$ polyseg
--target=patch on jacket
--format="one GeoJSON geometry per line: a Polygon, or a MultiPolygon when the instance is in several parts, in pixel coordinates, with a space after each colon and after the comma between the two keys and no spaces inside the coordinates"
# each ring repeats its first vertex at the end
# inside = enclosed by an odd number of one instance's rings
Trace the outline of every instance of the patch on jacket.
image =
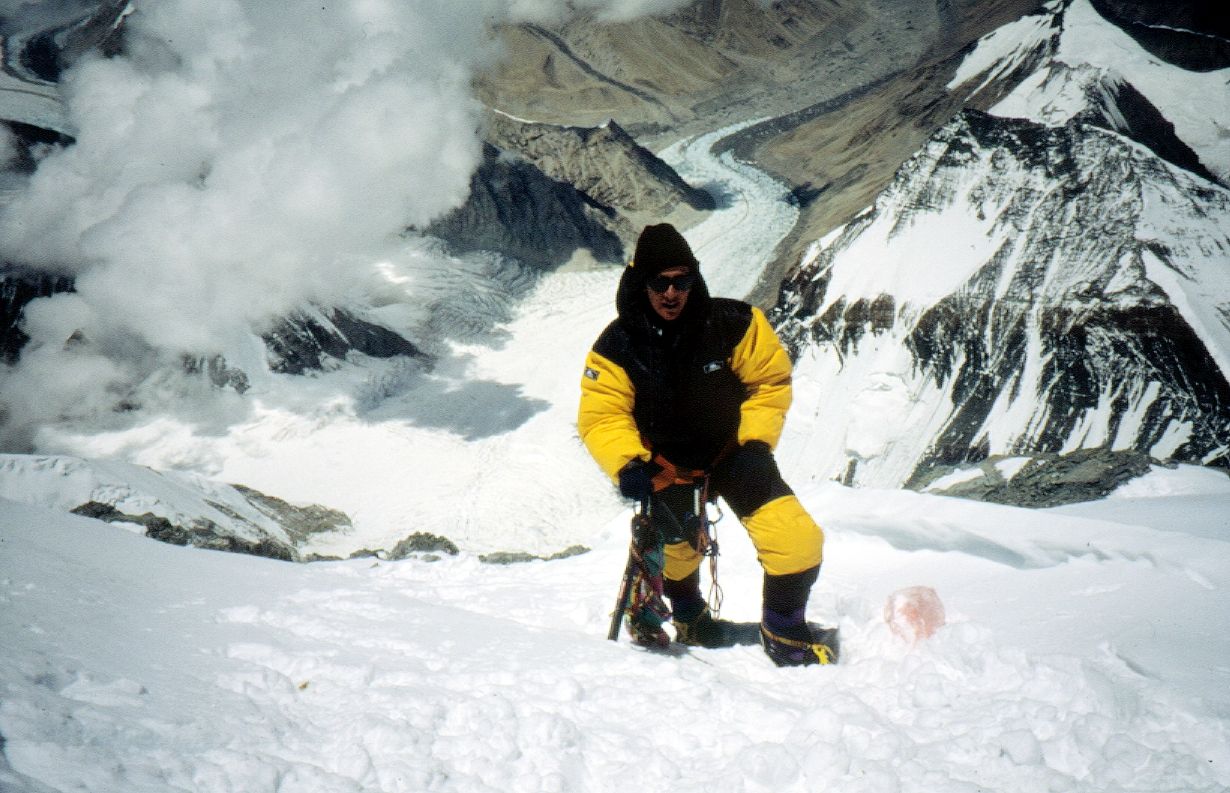
{"type": "Polygon", "coordinates": [[[702,368],[703,374],[710,374],[719,371],[723,368],[723,361],[719,360],[715,360],[704,365],[702,368]]]}
{"type": "Polygon", "coordinates": [[[597,381],[599,377],[599,373],[595,368],[586,367],[584,371],[584,376],[589,379],[597,381]]]}

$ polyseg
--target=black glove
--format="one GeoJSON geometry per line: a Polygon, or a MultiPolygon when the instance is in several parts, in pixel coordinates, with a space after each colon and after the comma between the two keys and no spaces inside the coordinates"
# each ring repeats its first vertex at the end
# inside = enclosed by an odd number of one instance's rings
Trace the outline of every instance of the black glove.
{"type": "Polygon", "coordinates": [[[621,469],[618,475],[620,493],[626,498],[642,502],[648,500],[653,492],[653,477],[662,471],[661,466],[651,461],[647,462],[639,459],[633,459],[621,469]]]}

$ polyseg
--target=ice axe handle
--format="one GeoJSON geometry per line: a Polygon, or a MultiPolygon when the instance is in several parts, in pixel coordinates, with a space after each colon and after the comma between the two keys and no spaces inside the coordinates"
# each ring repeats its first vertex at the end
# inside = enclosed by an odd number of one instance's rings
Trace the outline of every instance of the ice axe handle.
{"type": "Polygon", "coordinates": [[[631,526],[632,539],[630,543],[628,557],[622,578],[614,611],[612,615],[607,638],[612,641],[617,641],[622,623],[631,595],[633,585],[639,566],[635,545],[642,533],[641,528],[649,519],[650,508],[648,499],[641,502],[640,511],[633,515],[631,526]]]}

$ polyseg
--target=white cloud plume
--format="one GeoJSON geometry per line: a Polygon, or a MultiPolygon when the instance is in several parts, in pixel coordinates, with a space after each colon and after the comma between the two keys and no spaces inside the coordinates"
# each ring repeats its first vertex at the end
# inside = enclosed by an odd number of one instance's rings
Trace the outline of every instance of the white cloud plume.
{"type": "Polygon", "coordinates": [[[478,160],[477,107],[468,92],[470,76],[487,49],[482,19],[445,12],[429,3],[363,2],[317,5],[164,0],[130,16],[131,56],[85,63],[68,75],[64,85],[78,143],[45,159],[26,190],[0,218],[5,255],[21,262],[70,269],[85,300],[121,314],[132,332],[160,345],[207,352],[237,322],[256,322],[337,289],[355,258],[380,249],[407,224],[423,223],[464,200],[470,173],[478,160]]]}
{"type": "MultiPolygon", "coordinates": [[[[480,108],[470,91],[474,72],[493,63],[500,51],[492,27],[503,22],[558,20],[580,9],[615,19],[665,10],[682,3],[657,0],[358,0],[287,3],[244,0],[139,0],[126,20],[126,55],[78,63],[61,80],[77,142],[46,156],[24,188],[0,210],[0,258],[73,275],[77,293],[34,301],[25,328],[32,339],[0,393],[14,421],[39,421],[42,414],[23,417],[22,404],[72,412],[91,402],[69,385],[74,368],[82,371],[80,382],[118,382],[148,373],[150,356],[168,362],[185,353],[204,355],[227,350],[241,337],[308,301],[328,302],[345,294],[394,252],[404,227],[425,224],[463,201],[480,155],[480,108]],[[65,350],[65,341],[78,330],[90,347],[65,350]],[[123,357],[141,349],[141,367],[123,357]]],[[[0,157],[14,147],[0,140],[0,157]]]]}

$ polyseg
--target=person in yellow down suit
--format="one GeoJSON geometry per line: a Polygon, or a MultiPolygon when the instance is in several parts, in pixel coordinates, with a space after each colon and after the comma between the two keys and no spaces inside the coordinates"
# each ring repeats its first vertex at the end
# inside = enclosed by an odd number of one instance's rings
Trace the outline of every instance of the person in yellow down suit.
{"type": "MultiPolygon", "coordinates": [[[[742,301],[710,297],[697,260],[682,235],[669,223],[646,226],[638,240],[634,257],[622,275],[616,295],[617,318],[602,332],[586,358],[578,416],[579,434],[590,453],[628,499],[652,502],[652,519],[665,540],[664,593],[670,605],[677,641],[694,646],[723,646],[724,622],[712,616],[700,588],[700,553],[694,482],[707,480],[709,496],[721,496],[748,531],[764,571],[761,641],[768,656],[781,667],[831,662],[831,650],[814,639],[805,618],[805,608],[822,563],[823,533],[782,479],[773,456],[791,400],[792,363],[762,311],[742,301]]],[[[634,617],[630,627],[635,638],[650,642],[649,634],[640,634],[634,617]]]]}

